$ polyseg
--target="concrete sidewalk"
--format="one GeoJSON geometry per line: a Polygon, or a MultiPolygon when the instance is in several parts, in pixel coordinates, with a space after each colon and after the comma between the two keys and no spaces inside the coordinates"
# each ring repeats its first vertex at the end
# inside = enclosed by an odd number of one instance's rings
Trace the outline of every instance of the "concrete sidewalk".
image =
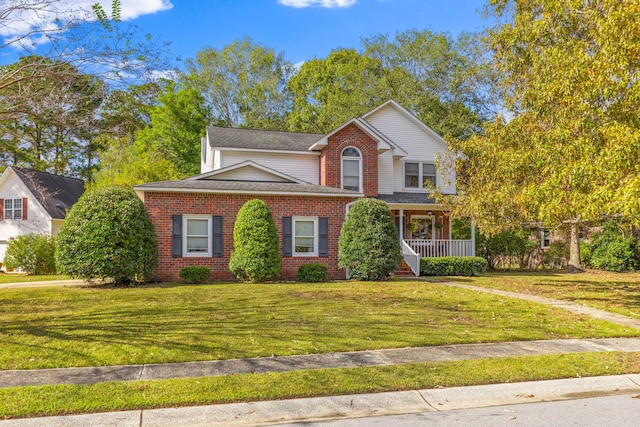
{"type": "Polygon", "coordinates": [[[74,279],[66,279],[64,280],[38,281],[28,282],[20,282],[8,283],[0,284],[0,289],[7,288],[7,289],[18,288],[25,288],[48,287],[54,287],[77,286],[82,286],[87,284],[84,280],[74,279]]]}
{"type": "Polygon", "coordinates": [[[435,362],[490,358],[496,358],[589,352],[608,352],[612,351],[633,352],[640,352],[640,338],[604,338],[602,339],[571,339],[452,345],[431,347],[405,348],[333,353],[192,362],[159,364],[107,366],[98,367],[0,371],[0,388],[19,386],[31,386],[61,384],[87,384],[114,381],[148,380],[172,378],[187,378],[241,374],[352,367],[377,366],[422,362],[435,362]]]}
{"type": "Polygon", "coordinates": [[[127,411],[84,415],[23,419],[0,421],[0,427],[61,427],[90,426],[95,427],[108,426],[145,427],[250,426],[284,424],[299,421],[309,422],[323,420],[418,413],[557,400],[562,400],[618,394],[630,394],[633,398],[640,393],[640,374],[556,380],[397,392],[298,399],[177,408],[127,411]]]}

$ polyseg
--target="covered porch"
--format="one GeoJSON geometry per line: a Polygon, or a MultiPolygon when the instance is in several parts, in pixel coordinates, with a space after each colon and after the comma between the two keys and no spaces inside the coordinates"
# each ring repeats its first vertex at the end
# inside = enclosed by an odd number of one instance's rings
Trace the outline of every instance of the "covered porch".
{"type": "Polygon", "coordinates": [[[399,201],[385,200],[391,209],[401,242],[403,258],[414,274],[418,277],[420,268],[420,257],[434,258],[450,256],[475,256],[475,231],[472,224],[471,235],[469,239],[452,239],[451,221],[447,211],[441,205],[435,204],[423,194],[421,195],[428,203],[403,203],[399,201]]]}

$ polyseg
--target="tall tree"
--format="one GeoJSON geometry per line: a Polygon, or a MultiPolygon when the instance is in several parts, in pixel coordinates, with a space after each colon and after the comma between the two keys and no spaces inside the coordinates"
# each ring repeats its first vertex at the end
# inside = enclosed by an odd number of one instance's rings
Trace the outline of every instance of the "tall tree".
{"type": "MultiPolygon", "coordinates": [[[[65,72],[54,79],[50,76],[33,77],[29,75],[19,84],[8,87],[0,92],[0,101],[9,104],[20,105],[20,115],[0,122],[0,131],[4,136],[8,156],[0,160],[9,164],[18,164],[42,170],[49,170],[55,173],[77,174],[86,178],[95,164],[95,147],[92,141],[100,127],[98,111],[105,96],[105,84],[93,76],[81,73],[71,64],[57,64],[56,67],[65,72]]],[[[42,63],[46,61],[39,57],[23,57],[19,62],[6,69],[19,69],[28,74],[30,68],[23,65],[34,62],[42,63]]]]}
{"type": "Polygon", "coordinates": [[[283,52],[277,53],[272,49],[253,42],[250,38],[244,38],[226,46],[222,49],[206,48],[199,51],[195,59],[186,62],[187,73],[182,77],[184,83],[199,90],[211,109],[217,123],[224,126],[274,129],[283,128],[285,114],[291,106],[285,90],[286,83],[293,70],[293,65],[285,59],[283,52]]]}
{"type": "Polygon", "coordinates": [[[304,63],[288,83],[288,90],[292,93],[294,105],[288,117],[288,126],[290,130],[296,131],[324,133],[336,128],[343,123],[368,111],[393,96],[390,88],[384,85],[382,67],[380,62],[372,58],[363,56],[354,49],[334,49],[325,59],[313,59],[304,63]]]}
{"type": "Polygon", "coordinates": [[[450,141],[463,154],[457,213],[471,213],[484,231],[494,231],[520,222],[539,221],[547,227],[566,227],[571,229],[570,269],[580,269],[578,234],[580,224],[586,221],[599,221],[608,216],[622,216],[636,224],[640,223],[640,122],[637,113],[640,109],[640,6],[639,0],[489,0],[489,8],[507,23],[490,33],[489,40],[498,69],[505,75],[501,88],[510,108],[506,120],[498,118],[480,134],[469,139],[450,141]]]}
{"type": "MultiPolygon", "coordinates": [[[[154,70],[171,68],[166,54],[167,45],[152,37],[133,25],[120,20],[120,0],[113,0],[109,14],[96,3],[89,9],[83,9],[82,5],[64,0],[14,0],[0,2],[0,34],[3,38],[0,42],[0,51],[16,48],[31,60],[18,62],[19,66],[0,66],[0,96],[5,89],[19,86],[28,79],[44,79],[52,81],[66,77],[70,66],[81,73],[99,76],[102,80],[117,83],[149,76],[154,70]]],[[[25,93],[22,99],[14,96],[11,103],[0,97],[0,120],[18,118],[25,103],[29,101],[29,94],[25,93]]]]}

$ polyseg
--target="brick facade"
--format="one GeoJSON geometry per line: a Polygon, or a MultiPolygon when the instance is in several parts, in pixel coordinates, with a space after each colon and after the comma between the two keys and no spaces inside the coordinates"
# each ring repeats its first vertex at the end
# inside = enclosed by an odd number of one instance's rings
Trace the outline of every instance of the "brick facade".
{"type": "Polygon", "coordinates": [[[320,185],[337,188],[341,188],[341,169],[342,165],[341,156],[344,149],[348,147],[354,147],[358,149],[362,156],[361,160],[362,176],[362,190],[366,197],[376,197],[378,194],[378,161],[377,142],[360,129],[359,127],[352,123],[328,138],[328,144],[322,151],[320,159],[320,185]]]}
{"type": "Polygon", "coordinates": [[[327,217],[329,225],[328,243],[329,257],[282,257],[281,277],[285,279],[295,279],[298,267],[303,264],[318,262],[327,265],[329,279],[345,279],[345,272],[337,267],[338,241],[340,231],[346,215],[346,205],[355,199],[339,197],[324,197],[273,195],[215,194],[195,193],[154,192],[146,191],[144,204],[156,229],[159,246],[159,266],[156,272],[156,278],[165,281],[180,281],[179,273],[181,268],[194,265],[212,268],[210,280],[234,280],[228,267],[229,259],[233,246],[233,229],[236,216],[241,206],[250,199],[259,198],[269,205],[282,242],[282,216],[302,216],[327,217]],[[195,214],[218,215],[223,216],[223,257],[171,257],[172,239],[172,221],[170,217],[174,214],[184,215],[195,214]]]}

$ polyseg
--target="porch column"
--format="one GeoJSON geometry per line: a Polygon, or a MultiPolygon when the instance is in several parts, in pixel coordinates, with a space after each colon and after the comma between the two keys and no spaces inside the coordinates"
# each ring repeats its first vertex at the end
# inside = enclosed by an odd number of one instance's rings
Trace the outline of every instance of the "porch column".
{"type": "Polygon", "coordinates": [[[404,226],[404,211],[405,210],[401,209],[399,211],[399,222],[398,220],[399,228],[398,233],[401,241],[404,240],[404,234],[403,236],[404,226]]]}
{"type": "Polygon", "coordinates": [[[475,225],[472,219],[471,224],[471,255],[474,256],[475,256],[475,248],[476,244],[475,240],[475,225]]]}

